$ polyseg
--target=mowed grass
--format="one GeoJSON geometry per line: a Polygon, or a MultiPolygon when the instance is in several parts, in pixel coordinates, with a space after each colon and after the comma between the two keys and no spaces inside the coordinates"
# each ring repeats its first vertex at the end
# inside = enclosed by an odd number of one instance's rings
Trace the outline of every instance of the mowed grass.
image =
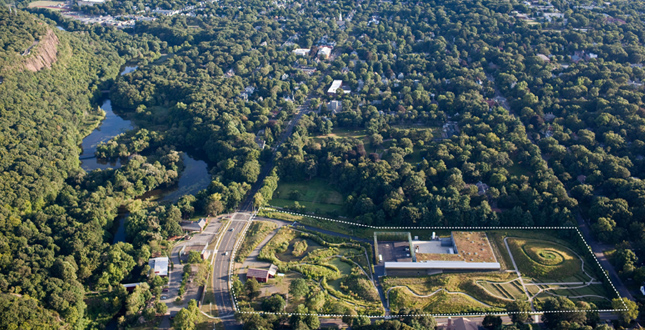
{"type": "Polygon", "coordinates": [[[515,238],[508,238],[508,243],[514,258],[521,274],[535,279],[541,281],[556,281],[573,277],[582,273],[582,262],[569,248],[554,242],[515,238]],[[559,263],[550,265],[551,260],[559,261],[559,263]],[[551,255],[555,259],[547,258],[551,255]]]}
{"type": "Polygon", "coordinates": [[[342,207],[344,200],[343,195],[324,180],[320,178],[315,178],[309,181],[291,182],[281,182],[275,192],[274,197],[269,203],[273,206],[282,207],[292,207],[296,201],[301,205],[305,207],[305,211],[312,212],[319,210],[325,213],[335,212],[342,213],[342,207]]]}

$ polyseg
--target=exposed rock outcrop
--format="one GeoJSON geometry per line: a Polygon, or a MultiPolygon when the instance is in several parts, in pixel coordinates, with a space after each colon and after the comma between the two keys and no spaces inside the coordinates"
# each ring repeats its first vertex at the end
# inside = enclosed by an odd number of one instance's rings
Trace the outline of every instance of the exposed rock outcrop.
{"type": "Polygon", "coordinates": [[[51,68],[52,64],[56,62],[57,58],[57,47],[59,43],[59,40],[54,32],[49,28],[46,33],[30,51],[29,55],[26,56],[24,60],[24,69],[31,71],[36,72],[44,68],[51,68]]]}

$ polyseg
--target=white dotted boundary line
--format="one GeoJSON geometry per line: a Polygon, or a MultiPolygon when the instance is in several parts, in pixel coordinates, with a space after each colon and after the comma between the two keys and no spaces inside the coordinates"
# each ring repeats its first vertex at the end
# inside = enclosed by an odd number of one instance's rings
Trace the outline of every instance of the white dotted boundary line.
{"type": "Polygon", "coordinates": [[[236,252],[241,244],[253,220],[257,214],[259,210],[255,211],[249,219],[242,232],[240,238],[236,243],[231,253],[231,261],[229,264],[229,281],[228,279],[229,293],[230,291],[233,303],[233,308],[235,312],[240,312],[238,307],[237,300],[235,293],[232,287],[233,270],[235,262],[235,258],[236,252]]]}
{"type": "Polygon", "coordinates": [[[629,311],[628,307],[611,280],[609,276],[598,260],[591,246],[585,240],[583,235],[580,230],[576,227],[576,231],[594,259],[614,291],[616,295],[621,301],[625,309],[620,311],[629,311]]]}
{"type": "MultiPolygon", "coordinates": [[[[629,311],[623,300],[624,309],[607,309],[585,310],[548,311],[526,312],[497,312],[475,313],[459,313],[437,314],[432,313],[418,314],[394,315],[364,315],[342,314],[293,313],[254,311],[240,311],[237,304],[237,300],[234,293],[229,283],[234,302],[235,312],[243,314],[275,315],[292,316],[312,316],[332,318],[341,318],[347,316],[357,317],[362,316],[370,318],[382,319],[389,319],[401,317],[425,317],[429,316],[436,317],[482,316],[489,315],[494,315],[501,316],[515,314],[521,314],[538,315],[556,313],[560,313],[599,312],[597,313],[608,312],[612,313],[629,311]]],[[[591,253],[605,275],[619,298],[618,292],[595,256],[579,230],[578,227],[569,226],[557,227],[380,227],[315,216],[279,210],[271,207],[261,207],[258,211],[265,209],[269,211],[273,211],[323,220],[342,223],[376,229],[450,229],[458,230],[462,229],[467,230],[508,230],[521,229],[525,230],[530,229],[575,229],[591,253]]],[[[232,258],[234,258],[235,252],[239,244],[240,240],[233,251],[232,258]]],[[[247,231],[248,227],[246,227],[243,233],[247,231]]],[[[232,265],[231,267],[231,277],[232,275],[232,265]]]]}
{"type": "Polygon", "coordinates": [[[571,226],[546,226],[542,227],[536,226],[531,227],[503,226],[492,227],[460,226],[397,226],[399,227],[391,226],[392,227],[375,226],[352,222],[305,214],[281,210],[271,207],[261,207],[260,210],[272,211],[305,217],[334,222],[357,226],[373,229],[382,230],[388,229],[410,230],[428,229],[433,230],[533,230],[537,229],[546,230],[561,230],[566,229],[568,230],[577,229],[577,227],[571,226]]]}
{"type": "Polygon", "coordinates": [[[260,311],[237,311],[237,313],[244,314],[276,315],[291,316],[312,316],[332,318],[341,318],[346,316],[359,317],[364,317],[380,319],[392,319],[402,317],[425,317],[429,316],[436,317],[474,316],[479,316],[494,315],[501,316],[521,314],[538,315],[560,313],[581,313],[596,312],[600,313],[605,312],[613,313],[621,311],[628,311],[624,309],[597,309],[593,310],[588,310],[543,311],[529,312],[491,312],[469,313],[456,313],[436,314],[432,313],[416,314],[408,314],[400,315],[396,314],[386,315],[367,315],[345,314],[327,314],[305,313],[268,312],[260,311]]]}

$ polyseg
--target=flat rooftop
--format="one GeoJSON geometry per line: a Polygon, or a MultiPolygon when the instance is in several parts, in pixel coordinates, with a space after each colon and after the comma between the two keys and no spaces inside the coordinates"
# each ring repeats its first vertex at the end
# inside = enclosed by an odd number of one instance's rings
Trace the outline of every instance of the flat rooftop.
{"type": "Polygon", "coordinates": [[[404,241],[378,241],[378,249],[379,253],[382,257],[384,262],[412,262],[411,254],[410,253],[408,240],[404,241]]]}
{"type": "Polygon", "coordinates": [[[456,231],[451,233],[452,245],[441,244],[441,241],[413,241],[414,246],[419,246],[419,252],[416,253],[416,262],[431,261],[452,261],[496,263],[497,261],[487,236],[484,232],[458,232],[456,231]],[[452,248],[453,254],[449,253],[452,248]]]}

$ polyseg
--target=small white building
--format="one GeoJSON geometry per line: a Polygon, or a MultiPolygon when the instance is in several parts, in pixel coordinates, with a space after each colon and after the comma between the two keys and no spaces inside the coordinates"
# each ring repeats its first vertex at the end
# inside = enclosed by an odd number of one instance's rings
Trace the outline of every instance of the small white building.
{"type": "Polygon", "coordinates": [[[155,275],[164,277],[168,276],[168,272],[169,258],[167,257],[159,257],[157,258],[153,258],[149,259],[149,265],[151,269],[151,270],[155,275]]]}
{"type": "Polygon", "coordinates": [[[294,53],[299,56],[305,56],[309,55],[310,51],[310,49],[296,48],[298,49],[294,49],[293,52],[294,53]]]}
{"type": "Polygon", "coordinates": [[[342,88],[343,81],[341,80],[334,80],[329,88],[327,93],[331,95],[335,95],[337,92],[337,90],[342,88]]]}

